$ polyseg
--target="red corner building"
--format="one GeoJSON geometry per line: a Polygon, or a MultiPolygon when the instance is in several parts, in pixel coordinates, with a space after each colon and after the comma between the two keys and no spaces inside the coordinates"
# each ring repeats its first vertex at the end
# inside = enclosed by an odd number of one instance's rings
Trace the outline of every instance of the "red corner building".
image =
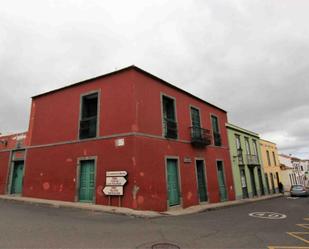
{"type": "Polygon", "coordinates": [[[131,66],[120,70],[33,97],[32,102],[29,129],[25,144],[11,147],[0,145],[0,194],[21,194],[22,196],[75,202],[90,202],[101,205],[119,205],[134,209],[164,211],[176,206],[184,208],[204,202],[213,203],[235,199],[226,128],[227,118],[226,111],[206,102],[135,66],[131,66]],[[122,196],[107,196],[103,191],[106,185],[106,171],[127,171],[126,181],[122,196]]]}

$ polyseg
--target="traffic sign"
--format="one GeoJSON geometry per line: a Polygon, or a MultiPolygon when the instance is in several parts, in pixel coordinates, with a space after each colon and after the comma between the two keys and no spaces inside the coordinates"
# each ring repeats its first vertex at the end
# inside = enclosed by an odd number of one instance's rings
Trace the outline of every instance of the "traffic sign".
{"type": "Polygon", "coordinates": [[[107,171],[106,174],[107,177],[122,176],[126,176],[127,174],[127,172],[125,171],[107,171]]]}
{"type": "Polygon", "coordinates": [[[124,177],[120,177],[116,176],[118,177],[106,177],[106,185],[113,186],[123,186],[127,181],[124,177]]]}
{"type": "Polygon", "coordinates": [[[123,195],[123,187],[121,186],[106,186],[103,190],[104,194],[107,195],[114,195],[119,196],[123,195]]]}

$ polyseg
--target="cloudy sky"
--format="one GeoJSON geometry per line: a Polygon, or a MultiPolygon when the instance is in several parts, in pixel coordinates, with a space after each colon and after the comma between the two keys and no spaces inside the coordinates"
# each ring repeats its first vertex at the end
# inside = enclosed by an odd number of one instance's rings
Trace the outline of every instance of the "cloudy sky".
{"type": "Polygon", "coordinates": [[[309,1],[305,0],[188,0],[139,0],[108,1],[102,0],[6,0],[0,0],[0,132],[18,132],[27,130],[31,96],[134,64],[194,94],[227,110],[230,122],[261,134],[262,138],[276,142],[280,151],[309,159],[309,25],[309,1]]]}

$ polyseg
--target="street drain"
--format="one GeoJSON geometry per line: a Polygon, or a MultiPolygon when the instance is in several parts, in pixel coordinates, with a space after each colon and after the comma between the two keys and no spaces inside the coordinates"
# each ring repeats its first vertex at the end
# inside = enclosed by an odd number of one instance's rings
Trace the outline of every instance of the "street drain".
{"type": "Polygon", "coordinates": [[[176,245],[169,243],[159,243],[152,245],[152,247],[150,248],[155,249],[180,249],[180,247],[176,245]]]}

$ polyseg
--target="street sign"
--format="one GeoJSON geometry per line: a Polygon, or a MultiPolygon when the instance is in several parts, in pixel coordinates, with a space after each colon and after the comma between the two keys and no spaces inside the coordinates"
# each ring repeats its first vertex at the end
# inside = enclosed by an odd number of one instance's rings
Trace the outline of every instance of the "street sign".
{"type": "Polygon", "coordinates": [[[125,171],[107,171],[106,174],[107,177],[122,176],[126,176],[127,174],[127,172],[125,171]]]}
{"type": "Polygon", "coordinates": [[[106,186],[103,190],[104,194],[107,195],[114,195],[119,196],[123,195],[123,187],[121,186],[106,186]]]}
{"type": "Polygon", "coordinates": [[[106,185],[113,186],[122,186],[127,182],[125,178],[124,177],[120,177],[116,176],[118,177],[106,177],[106,185]]]}

